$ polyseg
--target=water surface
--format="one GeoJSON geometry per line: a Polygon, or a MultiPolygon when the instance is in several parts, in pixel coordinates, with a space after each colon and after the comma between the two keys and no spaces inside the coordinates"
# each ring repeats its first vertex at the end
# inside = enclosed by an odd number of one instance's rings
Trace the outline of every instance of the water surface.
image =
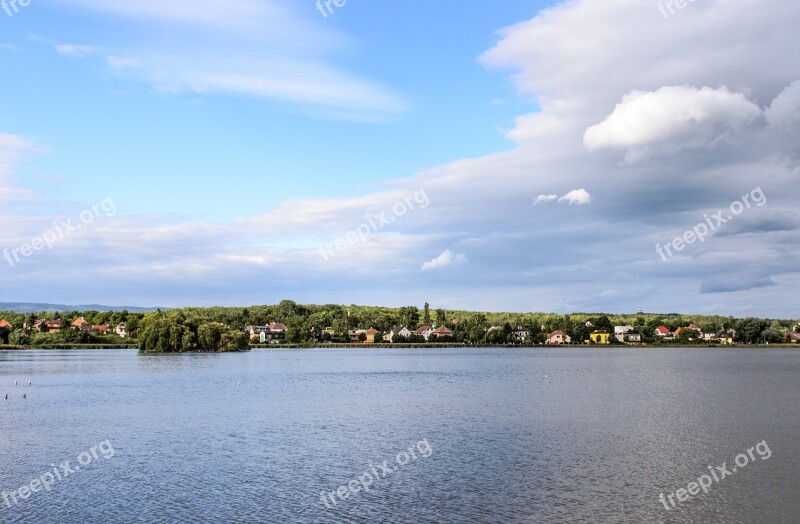
{"type": "Polygon", "coordinates": [[[146,356],[121,350],[0,352],[0,490],[15,490],[69,459],[73,468],[80,453],[96,449],[90,464],[10,507],[0,499],[0,521],[17,523],[198,522],[722,522],[799,522],[800,514],[800,351],[787,349],[536,349],[364,350],[259,350],[244,354],[146,356]],[[713,466],[733,463],[735,457],[762,440],[769,444],[771,458],[755,461],[667,512],[658,497],[685,487],[713,466]],[[431,446],[427,457],[421,454],[372,486],[326,507],[321,498],[386,460],[396,468],[396,457],[422,440],[431,446]],[[96,446],[107,440],[114,454],[106,459],[96,446]]]}

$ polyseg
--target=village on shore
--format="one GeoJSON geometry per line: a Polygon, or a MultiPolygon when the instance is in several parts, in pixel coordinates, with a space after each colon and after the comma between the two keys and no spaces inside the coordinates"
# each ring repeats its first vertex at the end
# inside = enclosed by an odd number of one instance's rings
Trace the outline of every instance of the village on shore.
{"type": "MultiPolygon", "coordinates": [[[[613,327],[613,332],[602,329],[592,330],[585,340],[577,341],[560,329],[547,333],[542,342],[531,336],[531,329],[520,324],[513,326],[492,326],[487,329],[487,343],[507,343],[525,345],[539,345],[556,346],[580,344],[587,345],[609,345],[614,344],[641,345],[646,343],[644,334],[637,327],[629,325],[613,327]]],[[[347,343],[353,344],[408,343],[455,343],[464,342],[463,338],[459,337],[458,331],[444,326],[437,327],[435,323],[430,325],[424,325],[412,330],[405,326],[398,326],[385,334],[374,328],[347,330],[347,343]]],[[[697,325],[692,323],[687,326],[678,328],[674,331],[663,325],[656,327],[653,334],[657,343],[703,343],[725,345],[736,345],[735,331],[720,330],[707,334],[697,325]]],[[[246,330],[252,341],[257,341],[261,344],[282,344],[286,342],[287,326],[276,322],[261,326],[249,325],[246,330]]],[[[311,333],[315,343],[335,343],[337,334],[333,328],[327,327],[323,330],[312,328],[311,333]]],[[[777,343],[800,343],[800,333],[788,332],[777,343]]],[[[591,321],[586,321],[585,327],[593,327],[591,321]]]]}
{"type": "Polygon", "coordinates": [[[641,309],[636,314],[622,315],[587,314],[487,313],[433,309],[426,303],[424,308],[413,307],[391,308],[367,306],[305,305],[286,300],[274,306],[187,308],[148,312],[108,311],[85,311],[28,313],[0,312],[0,345],[14,348],[35,347],[81,347],[89,345],[144,348],[149,351],[208,351],[245,350],[251,347],[283,345],[292,346],[379,345],[383,344],[488,346],[501,345],[531,346],[624,345],[638,346],[673,345],[797,344],[800,340],[800,321],[747,318],[645,314],[641,309]]]}

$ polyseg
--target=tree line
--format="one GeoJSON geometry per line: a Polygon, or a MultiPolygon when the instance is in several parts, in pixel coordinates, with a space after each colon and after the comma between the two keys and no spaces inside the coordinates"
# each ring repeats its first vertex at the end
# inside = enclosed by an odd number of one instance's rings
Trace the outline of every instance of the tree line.
{"type": "MultiPolygon", "coordinates": [[[[0,311],[0,317],[14,324],[15,330],[0,329],[0,342],[23,346],[65,343],[109,343],[121,340],[115,335],[98,335],[69,329],[70,322],[82,315],[91,324],[108,324],[111,329],[120,322],[125,322],[129,333],[143,351],[155,352],[208,351],[237,351],[249,348],[249,338],[245,332],[245,326],[280,322],[287,326],[286,342],[293,344],[312,344],[319,341],[349,342],[348,330],[373,328],[379,331],[378,340],[395,327],[404,326],[412,331],[424,325],[446,326],[455,333],[452,339],[439,339],[440,342],[461,342],[469,344],[507,344],[517,342],[512,335],[513,327],[520,325],[530,332],[524,344],[543,344],[548,334],[559,329],[570,336],[574,342],[581,343],[596,329],[612,332],[615,325],[629,325],[641,333],[644,343],[659,343],[654,330],[663,324],[672,331],[695,322],[704,332],[713,333],[722,330],[733,331],[737,342],[750,344],[781,341],[785,333],[797,329],[798,322],[792,320],[750,318],[738,319],[730,316],[663,314],[614,315],[583,313],[564,315],[548,313],[500,313],[434,309],[426,302],[422,308],[411,306],[395,308],[352,305],[302,305],[290,300],[284,300],[278,304],[246,307],[191,307],[146,313],[78,311],[25,315],[0,311]],[[19,328],[25,320],[60,318],[65,329],[57,334],[26,332],[19,328]],[[333,328],[333,336],[321,333],[327,328],[333,328]]],[[[415,335],[407,339],[397,338],[398,342],[423,342],[422,338],[415,335]]],[[[689,342],[690,333],[685,333],[678,342],[689,342]]]]}

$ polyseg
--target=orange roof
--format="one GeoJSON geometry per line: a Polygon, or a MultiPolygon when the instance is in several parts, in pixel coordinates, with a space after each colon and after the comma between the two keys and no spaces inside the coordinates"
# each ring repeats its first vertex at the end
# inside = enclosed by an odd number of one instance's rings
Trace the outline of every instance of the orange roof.
{"type": "Polygon", "coordinates": [[[0,320],[0,328],[5,328],[3,327],[11,328],[12,326],[12,324],[5,320],[0,320]]]}
{"type": "Polygon", "coordinates": [[[451,334],[454,332],[444,326],[440,326],[440,327],[433,331],[433,333],[438,334],[451,334]]]}
{"type": "Polygon", "coordinates": [[[372,335],[379,333],[379,331],[373,328],[371,328],[365,331],[366,334],[374,334],[372,335]]]}

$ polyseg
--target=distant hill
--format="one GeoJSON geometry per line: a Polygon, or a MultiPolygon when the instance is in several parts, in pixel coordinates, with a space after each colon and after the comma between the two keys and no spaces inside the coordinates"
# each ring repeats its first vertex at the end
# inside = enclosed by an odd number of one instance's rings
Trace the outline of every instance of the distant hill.
{"type": "MultiPolygon", "coordinates": [[[[18,313],[29,313],[57,311],[97,311],[101,312],[106,311],[119,311],[126,310],[133,313],[143,313],[155,311],[159,308],[154,307],[150,308],[129,306],[109,306],[93,304],[91,305],[69,305],[36,303],[12,303],[0,302],[0,311],[12,311],[18,313]]],[[[168,308],[160,308],[165,311],[168,308]]]]}

